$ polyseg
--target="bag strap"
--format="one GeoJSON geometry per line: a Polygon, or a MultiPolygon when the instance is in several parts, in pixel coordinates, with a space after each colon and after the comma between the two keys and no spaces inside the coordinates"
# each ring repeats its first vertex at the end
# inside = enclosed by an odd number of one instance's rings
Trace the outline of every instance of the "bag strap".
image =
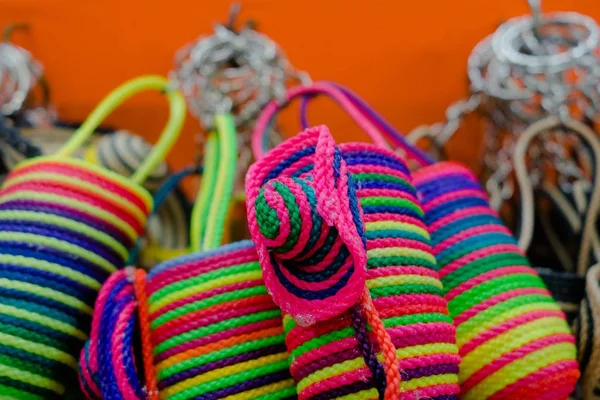
{"type": "Polygon", "coordinates": [[[149,75],[136,78],[126,82],[114,90],[106,97],[100,103],[92,112],[86,120],[56,154],[58,156],[70,156],[84,144],[98,126],[109,114],[126,100],[140,92],[152,90],[162,92],[166,97],[169,103],[169,119],[161,134],[157,143],[144,161],[129,179],[135,183],[139,184],[143,183],[172,147],[180,134],[185,119],[186,109],[184,97],[178,90],[173,89],[168,79],[161,76],[149,75]]]}
{"type": "Polygon", "coordinates": [[[192,252],[209,250],[219,247],[222,243],[228,210],[233,194],[235,180],[237,156],[237,140],[234,120],[230,114],[215,115],[216,132],[211,132],[206,142],[204,171],[199,193],[192,211],[190,238],[192,252]]]}
{"type": "Polygon", "coordinates": [[[525,160],[527,148],[535,137],[547,131],[555,128],[564,127],[578,134],[587,142],[593,152],[595,169],[593,187],[593,192],[590,199],[582,232],[583,237],[577,264],[577,273],[583,276],[588,268],[590,251],[595,241],[594,238],[598,236],[595,226],[600,206],[600,143],[595,132],[586,124],[572,119],[562,120],[554,115],[534,123],[521,134],[515,144],[514,151],[514,168],[521,199],[521,227],[518,237],[519,247],[526,252],[531,242],[534,228],[534,194],[532,185],[530,181],[525,160]]]}
{"type": "MultiPolygon", "coordinates": [[[[284,100],[281,104],[276,101],[271,101],[263,110],[257,121],[252,137],[252,149],[256,160],[261,159],[267,151],[267,133],[270,125],[278,113],[296,98],[309,98],[318,95],[326,95],[342,108],[373,141],[378,146],[389,148],[389,145],[383,135],[387,136],[393,143],[399,147],[411,158],[416,160],[422,165],[433,163],[422,151],[406,141],[393,127],[356,95],[349,90],[339,85],[332,84],[328,82],[316,82],[311,85],[305,86],[297,86],[289,89],[286,93],[284,100]]],[[[304,112],[300,112],[303,125],[308,125],[304,112]]]]}

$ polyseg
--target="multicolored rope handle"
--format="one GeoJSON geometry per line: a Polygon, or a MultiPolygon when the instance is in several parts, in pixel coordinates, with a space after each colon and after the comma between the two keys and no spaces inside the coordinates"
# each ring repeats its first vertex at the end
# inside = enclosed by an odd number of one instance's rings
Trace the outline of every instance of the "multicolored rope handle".
{"type": "Polygon", "coordinates": [[[215,116],[216,133],[210,133],[206,145],[205,161],[203,178],[198,197],[192,213],[190,238],[192,252],[217,248],[222,244],[228,210],[233,194],[237,155],[237,142],[235,124],[232,116],[228,114],[215,116]]]}
{"type": "Polygon", "coordinates": [[[55,155],[59,157],[70,156],[87,141],[94,131],[106,117],[124,101],[141,92],[152,90],[163,92],[169,103],[169,119],[161,134],[159,139],[146,159],[134,173],[128,179],[137,184],[142,184],[166,155],[178,138],[186,116],[186,107],[184,97],[178,90],[174,89],[167,78],[155,75],[149,75],[132,79],[115,89],[96,107],[83,124],[79,127],[71,138],[55,155]]]}
{"type": "MultiPolygon", "coordinates": [[[[375,126],[391,141],[394,146],[403,150],[409,159],[416,161],[420,167],[433,164],[434,160],[429,155],[407,140],[405,136],[401,133],[388,121],[369,104],[357,94],[350,89],[338,83],[331,81],[320,81],[319,83],[323,85],[329,85],[343,93],[362,114],[366,118],[375,126]]],[[[308,121],[308,108],[311,99],[315,98],[316,94],[312,96],[304,96],[301,101],[300,112],[300,119],[303,130],[311,126],[308,121]]]]}
{"type": "Polygon", "coordinates": [[[306,117],[307,99],[320,95],[325,95],[330,98],[343,109],[372,140],[376,145],[386,148],[390,147],[383,134],[398,148],[405,152],[407,157],[415,161],[421,166],[429,165],[433,162],[424,152],[408,142],[393,126],[357,95],[348,89],[338,84],[325,81],[323,82],[316,82],[308,86],[297,86],[289,89],[282,104],[274,100],[267,104],[257,121],[252,138],[252,149],[256,159],[261,159],[266,151],[268,126],[272,123],[278,112],[298,97],[303,100],[300,115],[301,123],[305,129],[308,124],[306,117]]]}

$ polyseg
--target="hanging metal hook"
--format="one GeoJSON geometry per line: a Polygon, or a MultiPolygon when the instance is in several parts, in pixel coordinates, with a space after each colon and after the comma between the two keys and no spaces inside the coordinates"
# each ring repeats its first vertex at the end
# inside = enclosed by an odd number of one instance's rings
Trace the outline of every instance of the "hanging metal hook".
{"type": "Polygon", "coordinates": [[[541,35],[540,28],[542,24],[542,19],[541,0],[528,0],[528,3],[531,10],[533,26],[533,30],[535,37],[539,40],[541,35]]]}
{"type": "Polygon", "coordinates": [[[235,32],[235,27],[236,21],[240,13],[241,9],[241,4],[237,2],[233,2],[231,6],[229,12],[229,17],[226,24],[225,25],[226,28],[233,32],[235,32]]]}

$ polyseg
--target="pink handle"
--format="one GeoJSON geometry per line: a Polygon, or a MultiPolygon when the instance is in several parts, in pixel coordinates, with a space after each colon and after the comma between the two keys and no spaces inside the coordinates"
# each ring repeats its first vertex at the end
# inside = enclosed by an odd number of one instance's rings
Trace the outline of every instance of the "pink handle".
{"type": "Polygon", "coordinates": [[[252,149],[255,159],[258,160],[264,157],[263,140],[268,128],[268,126],[279,110],[296,98],[303,96],[317,94],[326,94],[334,100],[359,126],[373,141],[377,145],[381,147],[389,148],[389,144],[384,138],[379,131],[354,105],[346,96],[343,92],[329,84],[321,83],[317,82],[310,86],[297,86],[289,89],[286,93],[284,102],[281,106],[277,101],[271,101],[264,109],[257,121],[252,136],[252,149]]]}

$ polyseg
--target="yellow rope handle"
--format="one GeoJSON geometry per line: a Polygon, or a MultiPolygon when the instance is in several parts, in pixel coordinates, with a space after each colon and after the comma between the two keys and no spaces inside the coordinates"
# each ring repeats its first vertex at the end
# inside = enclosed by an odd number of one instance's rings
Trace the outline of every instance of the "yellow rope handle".
{"type": "Polygon", "coordinates": [[[92,112],[81,126],[56,154],[60,156],[71,156],[75,150],[81,147],[105,118],[124,101],[143,91],[156,90],[164,93],[169,103],[169,120],[164,128],[158,141],[144,161],[129,179],[138,184],[143,183],[170,150],[180,134],[186,115],[186,109],[185,100],[180,91],[172,88],[168,79],[157,75],[148,75],[132,79],[113,90],[92,112]]]}

